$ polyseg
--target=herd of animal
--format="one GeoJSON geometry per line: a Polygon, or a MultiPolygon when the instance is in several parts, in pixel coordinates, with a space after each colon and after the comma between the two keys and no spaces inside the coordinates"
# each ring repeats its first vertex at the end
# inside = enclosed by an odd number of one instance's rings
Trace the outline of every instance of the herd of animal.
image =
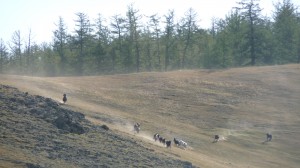
{"type": "MultiPolygon", "coordinates": [[[[162,145],[168,147],[166,148],[171,148],[172,141],[170,140],[166,140],[164,137],[157,133],[156,132],[153,136],[154,141],[157,142],[161,143],[162,145]]],[[[188,146],[187,142],[184,141],[180,139],[176,138],[174,138],[173,141],[175,145],[176,146],[183,149],[186,149],[188,146]]],[[[140,132],[140,128],[141,124],[139,123],[135,123],[134,126],[134,130],[137,134],[138,133],[140,132]]],[[[272,139],[272,135],[269,133],[266,134],[267,138],[266,141],[263,142],[270,142],[272,139]]],[[[220,139],[220,135],[215,135],[214,138],[213,143],[215,143],[219,141],[220,139]]]]}
{"type": "MultiPolygon", "coordinates": [[[[167,148],[171,148],[172,141],[171,140],[167,140],[157,133],[155,134],[154,134],[153,138],[155,142],[158,142],[167,147],[167,148]]],[[[174,138],[173,141],[176,146],[184,149],[188,147],[188,144],[184,141],[180,139],[174,138]]],[[[133,129],[135,133],[139,133],[140,131],[141,124],[139,123],[135,123],[133,129]]],[[[272,135],[269,133],[266,134],[267,138],[265,142],[268,142],[272,140],[272,135]]],[[[220,136],[215,134],[213,142],[218,142],[220,140],[220,136]]],[[[65,104],[67,102],[67,98],[66,94],[63,94],[63,103],[65,104]]]]}
{"type": "MultiPolygon", "coordinates": [[[[155,142],[158,142],[162,144],[162,145],[168,147],[166,148],[171,148],[172,141],[171,140],[167,140],[162,136],[157,133],[155,134],[154,134],[153,138],[155,142]]],[[[173,141],[176,146],[184,149],[188,147],[188,144],[184,141],[180,139],[176,138],[174,138],[173,141]]],[[[139,133],[140,129],[140,123],[135,123],[133,129],[135,133],[139,133]]]]}
{"type": "MultiPolygon", "coordinates": [[[[167,140],[157,133],[155,134],[154,134],[153,138],[155,142],[160,142],[160,143],[168,148],[171,148],[172,141],[171,140],[167,140]]],[[[178,147],[185,148],[187,148],[188,145],[187,144],[185,141],[175,138],[173,140],[175,145],[178,147]]]]}
{"type": "Polygon", "coordinates": [[[172,147],[171,146],[172,141],[171,140],[167,140],[161,136],[157,133],[155,134],[154,134],[153,138],[155,142],[159,142],[164,145],[168,148],[172,147]]]}

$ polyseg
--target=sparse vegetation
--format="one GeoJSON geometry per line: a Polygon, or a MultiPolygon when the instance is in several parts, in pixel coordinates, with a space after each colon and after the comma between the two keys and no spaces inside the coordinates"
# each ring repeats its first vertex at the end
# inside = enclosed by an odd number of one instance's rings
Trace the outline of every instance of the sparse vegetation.
{"type": "Polygon", "coordinates": [[[142,145],[140,141],[120,135],[108,130],[108,126],[96,126],[84,119],[84,115],[80,113],[71,111],[60,106],[53,100],[39,96],[26,95],[26,94],[8,86],[0,85],[0,124],[1,128],[0,133],[0,167],[26,167],[30,168],[41,167],[187,167],[192,167],[191,163],[181,161],[150,151],[142,145]]]}
{"type": "MultiPolygon", "coordinates": [[[[36,148],[40,142],[51,144],[45,147],[39,147],[40,156],[48,156],[44,159],[47,164],[70,164],[83,166],[94,161],[107,160],[107,164],[120,165],[126,164],[135,167],[151,167],[155,165],[179,165],[190,163],[199,167],[239,167],[282,167],[297,168],[300,162],[298,149],[300,136],[299,131],[300,87],[300,68],[298,64],[291,65],[239,68],[212,71],[202,70],[196,70],[174,71],[161,73],[157,72],[120,75],[77,77],[38,78],[34,77],[0,75],[0,83],[14,86],[25,92],[48,97],[58,102],[62,101],[62,92],[69,95],[67,104],[63,105],[64,108],[82,112],[94,126],[89,128],[88,132],[80,135],[74,134],[47,134],[34,130],[52,128],[59,131],[50,121],[40,125],[35,122],[43,122],[38,118],[31,118],[21,117],[22,123],[33,123],[34,133],[45,137],[45,141],[36,139],[28,142],[26,136],[30,137],[35,134],[27,134],[24,139],[21,135],[12,134],[9,142],[20,144],[21,148],[5,145],[0,150],[16,151],[23,151],[14,156],[14,152],[8,153],[5,161],[0,163],[16,164],[14,162],[10,162],[11,158],[24,158],[21,163],[35,163],[33,158],[37,155],[29,152],[36,148]],[[153,136],[156,132],[163,135],[166,140],[171,140],[175,137],[186,141],[190,148],[183,150],[174,146],[169,149],[153,141],[153,136]],[[136,121],[142,124],[140,134],[133,134],[133,125],[136,121]],[[273,138],[271,142],[263,143],[268,132],[272,134],[273,138]],[[216,134],[220,135],[220,142],[212,143],[216,134]],[[130,154],[139,155],[136,160],[126,157],[130,154]],[[109,126],[109,130],[105,131],[101,125],[109,126]],[[118,160],[120,153],[127,156],[118,160]],[[60,148],[53,150],[55,146],[62,147],[65,151],[60,148]],[[76,148],[80,154],[72,153],[76,148]],[[76,161],[72,162],[71,158],[76,158],[76,161]],[[49,157],[58,158],[63,159],[50,159],[49,157]],[[170,159],[172,157],[172,162],[165,161],[170,159]],[[98,151],[104,152],[98,155],[98,151]]],[[[19,120],[14,117],[1,117],[1,123],[10,122],[15,124],[19,120]]],[[[11,101],[14,96],[9,96],[8,91],[0,91],[6,94],[11,101]]],[[[14,129],[19,130],[19,124],[14,129]]],[[[17,102],[26,100],[16,99],[17,102]]],[[[9,111],[9,115],[15,114],[9,111]]]]}

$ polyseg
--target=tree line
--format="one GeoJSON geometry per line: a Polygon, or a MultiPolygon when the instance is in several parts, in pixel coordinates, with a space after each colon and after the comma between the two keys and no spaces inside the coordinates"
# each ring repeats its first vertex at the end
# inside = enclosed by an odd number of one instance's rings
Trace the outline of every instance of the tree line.
{"type": "Polygon", "coordinates": [[[203,29],[199,26],[197,13],[191,8],[176,22],[175,10],[169,10],[163,17],[156,14],[149,16],[142,15],[133,5],[129,5],[125,15],[115,15],[107,20],[99,14],[97,19],[91,21],[86,13],[76,12],[75,29],[69,33],[63,18],[59,17],[53,35],[53,42],[37,44],[32,41],[32,34],[30,30],[26,40],[21,40],[21,31],[15,31],[10,41],[6,43],[0,38],[0,73],[31,75],[61,76],[72,75],[91,75],[125,73],[151,71],[165,71],[181,69],[210,68],[218,68],[295,63],[300,63],[300,15],[297,7],[288,0],[283,0],[274,4],[274,11],[271,18],[261,15],[262,10],[259,6],[258,0],[242,0],[228,13],[224,19],[212,18],[211,27],[207,29],[203,29]]]}

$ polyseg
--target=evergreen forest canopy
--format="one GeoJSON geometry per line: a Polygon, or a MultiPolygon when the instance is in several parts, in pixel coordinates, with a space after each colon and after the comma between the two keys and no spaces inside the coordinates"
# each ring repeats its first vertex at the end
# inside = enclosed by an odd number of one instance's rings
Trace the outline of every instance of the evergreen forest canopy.
{"type": "Polygon", "coordinates": [[[300,63],[300,14],[298,8],[288,0],[283,0],[275,4],[272,19],[261,15],[262,10],[258,4],[258,0],[241,0],[229,13],[224,19],[212,19],[211,29],[203,29],[199,26],[197,12],[191,8],[176,22],[174,10],[170,10],[163,16],[154,15],[150,16],[144,16],[130,4],[125,15],[115,15],[110,18],[104,18],[100,15],[92,22],[85,13],[76,13],[75,30],[68,31],[63,18],[59,17],[53,35],[53,42],[37,44],[32,41],[31,30],[27,36],[27,40],[22,40],[21,31],[14,31],[10,42],[5,42],[0,38],[0,73],[28,75],[63,76],[70,75],[91,75],[125,73],[149,71],[164,71],[182,69],[209,68],[217,68],[294,63],[300,63]]]}

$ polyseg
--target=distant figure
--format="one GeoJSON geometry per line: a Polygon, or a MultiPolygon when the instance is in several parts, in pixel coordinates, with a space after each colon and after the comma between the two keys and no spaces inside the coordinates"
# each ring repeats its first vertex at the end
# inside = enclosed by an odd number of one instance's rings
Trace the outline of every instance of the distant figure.
{"type": "Polygon", "coordinates": [[[272,135],[268,133],[265,135],[267,136],[267,140],[266,141],[268,142],[272,140],[272,135]]]}
{"type": "Polygon", "coordinates": [[[135,123],[134,126],[134,131],[137,133],[139,133],[140,129],[140,124],[139,123],[135,123]]]}
{"type": "Polygon", "coordinates": [[[215,135],[213,143],[214,142],[218,142],[220,137],[219,135],[215,135]]]}
{"type": "Polygon", "coordinates": [[[164,143],[166,143],[166,147],[169,148],[171,148],[171,142],[173,141],[169,140],[164,143]]]}
{"type": "Polygon", "coordinates": [[[174,142],[176,146],[180,147],[187,148],[188,144],[184,141],[179,139],[174,138],[174,142]]]}
{"type": "Polygon", "coordinates": [[[159,138],[159,142],[163,144],[164,146],[165,144],[165,140],[166,142],[165,138],[164,138],[160,136],[159,138]]]}
{"type": "Polygon", "coordinates": [[[66,103],[67,99],[66,94],[63,94],[63,102],[66,103]]]}
{"type": "Polygon", "coordinates": [[[153,138],[155,141],[159,140],[160,136],[157,132],[156,134],[154,134],[153,138]]]}
{"type": "Polygon", "coordinates": [[[178,143],[180,143],[178,139],[174,138],[174,144],[178,146],[181,145],[178,143]]]}

